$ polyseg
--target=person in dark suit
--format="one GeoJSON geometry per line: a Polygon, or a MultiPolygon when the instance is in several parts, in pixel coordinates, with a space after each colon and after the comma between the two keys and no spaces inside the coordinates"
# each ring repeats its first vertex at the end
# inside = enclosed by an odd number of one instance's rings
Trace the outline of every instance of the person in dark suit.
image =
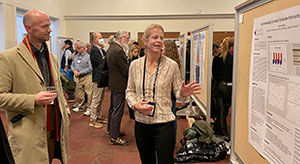
{"type": "Polygon", "coordinates": [[[120,138],[120,126],[122,118],[124,112],[125,98],[125,91],[127,87],[128,71],[129,66],[126,55],[125,50],[128,46],[129,38],[129,33],[126,31],[118,31],[116,35],[116,42],[112,43],[107,51],[107,60],[109,71],[109,81],[108,86],[111,90],[111,102],[108,117],[108,131],[110,138],[109,143],[115,145],[121,145],[123,146],[128,145],[128,142],[120,138]]]}
{"type": "Polygon", "coordinates": [[[216,119],[215,124],[213,129],[215,135],[221,135],[224,140],[229,141],[230,141],[230,137],[227,126],[227,118],[230,106],[231,106],[232,86],[232,81],[233,61],[233,57],[230,53],[229,45],[233,45],[233,41],[231,38],[227,37],[226,38],[225,37],[220,45],[220,50],[219,54],[214,57],[212,65],[212,72],[213,78],[215,81],[213,86],[212,95],[213,99],[215,102],[215,108],[214,110],[216,111],[215,115],[216,119]]]}
{"type": "Polygon", "coordinates": [[[90,57],[91,63],[93,68],[92,73],[93,93],[91,105],[90,120],[89,126],[91,126],[97,128],[102,128],[103,126],[102,124],[97,122],[98,117],[102,122],[107,121],[99,118],[103,117],[102,116],[101,106],[103,98],[104,98],[105,88],[98,88],[97,86],[97,82],[99,78],[98,72],[98,68],[105,58],[106,53],[105,52],[100,46],[99,40],[103,37],[102,36],[99,32],[95,32],[91,35],[92,47],[90,53],[90,57]]]}
{"type": "Polygon", "coordinates": [[[6,134],[6,132],[4,128],[4,125],[3,125],[1,117],[0,118],[0,161],[1,161],[6,164],[15,164],[14,160],[10,147],[6,134]]]}

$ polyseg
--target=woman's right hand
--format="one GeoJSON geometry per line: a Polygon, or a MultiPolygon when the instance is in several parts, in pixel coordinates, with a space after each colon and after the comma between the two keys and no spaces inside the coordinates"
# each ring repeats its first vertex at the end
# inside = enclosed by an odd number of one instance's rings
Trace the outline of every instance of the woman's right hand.
{"type": "Polygon", "coordinates": [[[137,102],[134,106],[135,111],[136,110],[142,114],[146,116],[152,113],[152,110],[154,110],[154,106],[153,105],[149,105],[147,101],[143,101],[138,103],[137,102]]]}

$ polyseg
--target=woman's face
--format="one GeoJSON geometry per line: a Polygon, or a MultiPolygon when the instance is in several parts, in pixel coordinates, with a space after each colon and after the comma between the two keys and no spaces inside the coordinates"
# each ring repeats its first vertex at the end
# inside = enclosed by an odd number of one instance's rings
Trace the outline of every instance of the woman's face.
{"type": "Polygon", "coordinates": [[[223,49],[222,43],[221,43],[218,48],[218,53],[222,53],[222,47],[223,49]]]}
{"type": "Polygon", "coordinates": [[[137,57],[139,53],[139,50],[137,49],[133,49],[132,51],[132,55],[135,57],[137,57]]]}
{"type": "Polygon", "coordinates": [[[146,47],[149,52],[160,53],[163,46],[163,41],[164,35],[163,31],[159,28],[155,28],[150,30],[150,34],[148,38],[146,39],[148,40],[144,40],[144,43],[146,47]]]}

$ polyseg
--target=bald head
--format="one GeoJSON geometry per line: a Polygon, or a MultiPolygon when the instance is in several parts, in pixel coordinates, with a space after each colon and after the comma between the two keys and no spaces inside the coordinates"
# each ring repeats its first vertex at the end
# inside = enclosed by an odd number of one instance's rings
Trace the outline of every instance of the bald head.
{"type": "Polygon", "coordinates": [[[30,11],[26,12],[23,18],[23,24],[25,28],[26,24],[33,25],[31,24],[35,22],[33,21],[37,19],[35,18],[41,17],[45,17],[49,18],[49,16],[45,13],[39,10],[28,10],[30,11]]]}
{"type": "Polygon", "coordinates": [[[38,47],[40,47],[39,45],[45,41],[46,41],[50,39],[50,34],[52,31],[50,27],[51,24],[49,16],[43,12],[38,10],[31,10],[27,12],[26,12],[23,19],[23,23],[25,28],[27,32],[27,37],[28,35],[29,40],[33,45],[33,43],[37,44],[38,47]]]}

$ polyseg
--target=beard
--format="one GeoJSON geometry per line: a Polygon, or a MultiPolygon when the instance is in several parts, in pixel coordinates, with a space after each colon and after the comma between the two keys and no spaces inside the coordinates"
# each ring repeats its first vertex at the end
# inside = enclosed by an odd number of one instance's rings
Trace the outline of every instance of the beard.
{"type": "Polygon", "coordinates": [[[123,40],[122,39],[122,44],[121,42],[122,47],[124,50],[127,56],[129,50],[129,46],[127,42],[123,40]]]}

